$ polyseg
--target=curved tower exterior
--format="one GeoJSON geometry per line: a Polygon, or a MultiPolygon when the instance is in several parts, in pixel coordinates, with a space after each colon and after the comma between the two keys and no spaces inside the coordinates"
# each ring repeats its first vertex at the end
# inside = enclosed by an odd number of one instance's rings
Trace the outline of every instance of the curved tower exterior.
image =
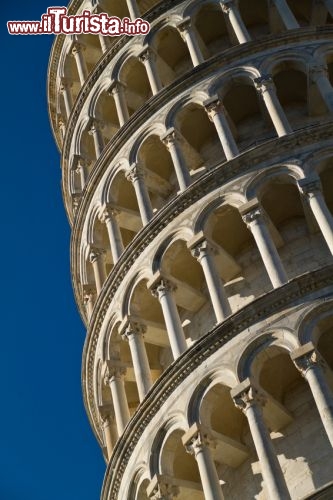
{"type": "Polygon", "coordinates": [[[333,262],[333,25],[333,0],[73,0],[68,9],[71,16],[85,10],[134,19],[140,16],[152,24],[148,35],[110,37],[88,34],[56,37],[50,59],[48,79],[49,110],[53,131],[61,153],[63,198],[72,229],[71,268],[76,301],[87,330],[82,367],[82,385],[87,414],[107,464],[101,500],[142,500],[155,499],[228,500],[333,498],[333,262]]]}

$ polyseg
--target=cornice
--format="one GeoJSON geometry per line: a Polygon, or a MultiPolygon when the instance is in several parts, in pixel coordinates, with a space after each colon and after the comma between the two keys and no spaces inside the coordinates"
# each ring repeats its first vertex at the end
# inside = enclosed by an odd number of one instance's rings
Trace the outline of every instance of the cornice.
{"type": "MultiPolygon", "coordinates": [[[[325,26],[324,27],[306,28],[288,31],[278,36],[269,36],[262,39],[235,46],[211,58],[194,68],[149,99],[146,104],[139,108],[111,139],[96,162],[89,177],[93,177],[96,171],[105,169],[107,164],[111,162],[113,157],[132,137],[136,130],[151,118],[159,108],[178,96],[187,89],[221,68],[226,67],[251,55],[257,56],[270,49],[298,42],[332,39],[333,27],[325,26]]],[[[70,219],[70,198],[67,188],[69,151],[72,140],[76,122],[93,86],[113,56],[122,46],[123,41],[119,40],[104,56],[83,86],[76,101],[69,119],[63,146],[61,163],[63,172],[62,177],[64,197],[64,203],[70,219]]]]}
{"type": "MultiPolygon", "coordinates": [[[[147,225],[143,227],[124,251],[109,275],[97,300],[90,323],[90,331],[95,323],[102,322],[110,303],[120,284],[131,267],[155,237],[173,220],[187,208],[207,194],[229,182],[238,176],[243,175],[257,168],[269,158],[271,165],[278,160],[280,164],[299,155],[303,148],[320,142],[320,149],[323,141],[332,141],[333,133],[333,120],[328,123],[312,126],[282,137],[273,139],[244,152],[232,160],[219,164],[204,174],[189,186],[185,191],[169,201],[165,206],[158,211],[147,225]]],[[[79,277],[79,250],[82,230],[94,192],[92,189],[86,191],[86,195],[79,208],[72,232],[71,243],[71,273],[73,287],[78,308],[85,323],[85,314],[80,296],[79,277]]],[[[95,171],[96,179],[92,177],[89,182],[94,184],[100,180],[101,172],[95,171]]]]}
{"type": "Polygon", "coordinates": [[[291,307],[297,305],[309,295],[322,290],[321,300],[333,295],[333,264],[298,277],[279,288],[275,289],[252,302],[217,326],[200,339],[168,367],[151,389],[127,425],[123,434],[116,444],[106,472],[102,491],[101,500],[118,500],[119,490],[123,475],[134,449],[142,435],[153,418],[161,409],[164,403],[181,383],[195,370],[220,348],[248,327],[271,316],[283,310],[286,306],[291,307]]]}
{"type": "MultiPolygon", "coordinates": [[[[113,43],[105,54],[103,54],[81,89],[74,104],[73,109],[69,118],[68,125],[66,130],[70,129],[73,133],[73,121],[75,121],[91,89],[102,72],[118,51],[130,41],[132,37],[126,36],[122,36],[117,38],[111,39],[113,43]]],[[[54,138],[59,150],[61,150],[60,141],[55,128],[56,120],[56,96],[57,92],[56,85],[56,78],[58,66],[63,47],[67,35],[58,35],[55,40],[52,47],[48,66],[47,77],[48,112],[54,138]]],[[[151,9],[144,14],[141,18],[145,19],[150,23],[172,7],[183,2],[185,0],[162,0],[151,9]]],[[[70,16],[76,13],[84,0],[73,0],[68,7],[68,12],[70,16]]],[[[67,142],[65,137],[64,145],[67,142]]],[[[66,132],[66,136],[70,133],[66,132]]]]}

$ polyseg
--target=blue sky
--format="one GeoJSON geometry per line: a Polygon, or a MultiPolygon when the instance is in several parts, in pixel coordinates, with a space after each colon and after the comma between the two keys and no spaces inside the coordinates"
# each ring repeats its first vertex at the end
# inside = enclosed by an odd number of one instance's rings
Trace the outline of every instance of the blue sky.
{"type": "Polygon", "coordinates": [[[60,186],[60,158],[51,133],[47,114],[46,85],[47,64],[53,36],[9,36],[6,26],[6,20],[39,20],[49,5],[45,0],[4,2],[1,7],[2,67],[1,90],[1,233],[1,316],[0,372],[1,388],[0,437],[0,500],[99,500],[105,466],[100,450],[90,428],[83,406],[80,377],[81,371],[81,357],[85,331],[74,302],[69,270],[69,252],[70,232],[62,202],[60,186]]]}

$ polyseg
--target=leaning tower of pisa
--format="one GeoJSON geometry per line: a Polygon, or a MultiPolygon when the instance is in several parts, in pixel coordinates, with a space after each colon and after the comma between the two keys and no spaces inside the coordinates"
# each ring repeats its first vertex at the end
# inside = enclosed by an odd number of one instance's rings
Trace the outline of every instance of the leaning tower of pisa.
{"type": "Polygon", "coordinates": [[[71,15],[87,10],[123,17],[147,19],[152,27],[147,35],[114,38],[95,35],[58,36],[53,44],[48,73],[49,112],[54,135],[61,152],[62,186],[65,206],[72,229],[71,270],[76,302],[87,330],[82,362],[82,387],[87,414],[107,464],[101,500],[225,500],[333,499],[333,260],[333,0],[73,0],[68,8],[71,15]]]}

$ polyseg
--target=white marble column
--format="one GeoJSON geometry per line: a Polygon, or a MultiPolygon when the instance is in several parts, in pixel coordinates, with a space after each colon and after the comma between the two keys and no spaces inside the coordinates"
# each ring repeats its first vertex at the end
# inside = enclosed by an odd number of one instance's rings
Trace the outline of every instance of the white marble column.
{"type": "Polygon", "coordinates": [[[113,442],[111,426],[111,422],[110,411],[109,409],[102,406],[100,409],[101,426],[102,428],[104,439],[104,444],[107,452],[107,456],[108,460],[109,460],[112,454],[113,446],[113,442]]]}
{"type": "Polygon", "coordinates": [[[298,185],[301,192],[307,200],[309,205],[321,231],[326,243],[329,248],[332,255],[333,255],[333,217],[326,204],[322,191],[320,178],[313,175],[307,178],[302,179],[298,181],[298,185]]]}
{"type": "Polygon", "coordinates": [[[91,317],[93,312],[96,291],[93,286],[88,285],[84,285],[83,290],[83,300],[87,315],[89,321],[91,317]]]}
{"type": "Polygon", "coordinates": [[[90,162],[81,157],[80,157],[77,162],[75,172],[79,175],[80,181],[81,190],[83,190],[86,184],[86,183],[88,176],[88,167],[90,164],[90,162]]]}
{"type": "Polygon", "coordinates": [[[240,207],[240,212],[244,221],[254,237],[268,275],[274,288],[276,288],[282,285],[288,281],[288,279],[274,242],[266,224],[264,213],[257,200],[254,200],[240,207]]]}
{"type": "Polygon", "coordinates": [[[284,476],[275,451],[270,435],[263,418],[262,405],[265,404],[265,400],[251,383],[249,379],[247,379],[230,391],[235,404],[245,415],[247,419],[254,444],[258,457],[264,482],[267,489],[269,500],[290,500],[290,495],[287,488],[284,476]]]}
{"type": "Polygon", "coordinates": [[[126,0],[127,5],[130,15],[131,20],[134,21],[135,19],[140,17],[140,11],[138,7],[137,2],[136,0],[126,0]]]}
{"type": "Polygon", "coordinates": [[[105,223],[108,233],[112,258],[114,264],[118,261],[121,255],[124,250],[124,247],[120,230],[119,225],[117,220],[117,216],[120,212],[110,205],[108,203],[103,209],[100,215],[101,222],[105,223]]]}
{"type": "Polygon", "coordinates": [[[279,14],[282,21],[286,28],[287,29],[296,29],[300,27],[299,24],[290,8],[286,0],[272,0],[279,14]]]}
{"type": "Polygon", "coordinates": [[[229,160],[233,158],[239,154],[238,148],[231,130],[229,126],[227,118],[225,114],[223,105],[219,97],[215,95],[203,103],[210,119],[214,124],[227,160],[229,160]]]}
{"type": "Polygon", "coordinates": [[[78,193],[79,192],[75,192],[71,194],[72,202],[72,207],[74,216],[76,216],[78,209],[82,199],[82,192],[78,193]]]}
{"type": "Polygon", "coordinates": [[[110,38],[107,36],[103,36],[102,34],[98,34],[102,52],[103,54],[107,52],[110,46],[110,38]]]}
{"type": "Polygon", "coordinates": [[[132,183],[135,190],[136,195],[143,226],[147,224],[153,216],[153,211],[150,200],[149,194],[145,183],[144,176],[144,171],[142,166],[138,164],[133,164],[128,172],[127,171],[126,178],[132,183]]]}
{"type": "Polygon", "coordinates": [[[62,117],[63,116],[58,116],[58,122],[57,120],[58,127],[58,131],[59,129],[62,140],[64,140],[66,132],[66,126],[65,122],[62,117]]]}
{"type": "Polygon", "coordinates": [[[179,140],[177,132],[174,128],[170,128],[161,138],[162,142],[164,143],[168,150],[170,154],[174,167],[179,186],[180,191],[185,190],[191,183],[191,178],[182,153],[179,144],[179,140]]]}
{"type": "Polygon", "coordinates": [[[332,113],[333,111],[333,89],[328,76],[328,71],[326,66],[322,65],[318,65],[310,67],[309,71],[309,75],[312,82],[315,83],[318,89],[329,112],[332,113]]]}
{"type": "Polygon", "coordinates": [[[160,78],[157,70],[156,63],[156,57],[153,51],[149,47],[145,47],[143,51],[139,55],[140,61],[144,64],[147,74],[149,82],[153,95],[157,94],[161,90],[162,86],[160,78]]]}
{"type": "Polygon", "coordinates": [[[108,366],[106,374],[104,379],[104,383],[110,388],[118,433],[119,437],[123,433],[124,429],[130,418],[130,414],[125,390],[124,376],[126,373],[126,368],[120,365],[112,365],[112,362],[108,362],[108,366]]]}
{"type": "Polygon", "coordinates": [[[68,119],[71,113],[72,107],[73,109],[73,104],[71,92],[72,83],[68,81],[69,80],[65,78],[61,78],[60,92],[63,97],[66,114],[67,119],[68,119]]]}
{"type": "Polygon", "coordinates": [[[116,108],[119,122],[120,126],[122,126],[128,121],[129,117],[128,106],[127,108],[124,86],[121,82],[114,80],[111,84],[109,89],[109,93],[113,96],[115,103],[116,108]]]}
{"type": "Polygon", "coordinates": [[[146,331],[146,326],[127,319],[123,325],[121,325],[119,332],[123,339],[128,341],[130,349],[139,397],[140,402],[142,401],[152,385],[151,371],[144,341],[144,334],[146,331]]]}
{"type": "Polygon", "coordinates": [[[83,55],[83,51],[85,47],[77,41],[76,41],[72,43],[72,48],[71,52],[75,59],[81,86],[83,86],[88,76],[88,72],[85,60],[83,55]]]}
{"type": "Polygon", "coordinates": [[[92,264],[95,280],[97,294],[99,294],[101,290],[106,279],[105,261],[104,259],[105,251],[102,249],[93,247],[91,250],[89,256],[90,263],[92,264]]]}
{"type": "Polygon", "coordinates": [[[333,445],[333,394],[327,382],[324,372],[325,365],[319,354],[316,350],[313,344],[309,342],[291,353],[292,360],[297,368],[308,383],[310,388],[324,427],[332,447],[333,445]]]}
{"type": "Polygon", "coordinates": [[[230,306],[220,277],[217,271],[214,256],[216,250],[213,244],[206,239],[201,239],[197,242],[195,239],[187,243],[190,249],[192,254],[198,261],[201,264],[207,285],[209,294],[212,304],[217,322],[222,322],[227,316],[231,314],[230,306]]]}
{"type": "Polygon", "coordinates": [[[268,76],[262,76],[255,79],[254,80],[255,87],[256,89],[262,97],[265,104],[270,117],[277,133],[279,137],[283,136],[289,133],[292,133],[292,129],[287,118],[285,113],[277,96],[276,91],[275,85],[271,76],[267,75],[268,76]]]}
{"type": "Polygon", "coordinates": [[[220,0],[220,4],[223,12],[228,18],[231,26],[239,43],[242,44],[252,40],[244,23],[242,18],[237,4],[235,0],[220,0]]]}
{"type": "Polygon", "coordinates": [[[173,292],[176,288],[171,282],[165,279],[158,274],[147,286],[155,297],[159,299],[161,306],[168,335],[173,356],[176,360],[187,348],[186,340],[176,304],[173,294],[173,292]]]}
{"type": "Polygon", "coordinates": [[[186,451],[194,456],[197,462],[202,486],[205,500],[223,500],[224,498],[214,462],[212,456],[210,448],[212,441],[207,434],[200,428],[198,424],[194,424],[184,436],[183,435],[182,441],[185,447],[186,451]]]}
{"type": "Polygon", "coordinates": [[[189,50],[192,62],[194,67],[198,66],[200,64],[205,60],[200,49],[196,35],[191,25],[191,18],[187,17],[178,24],[177,27],[183,39],[186,43],[189,50]]]}
{"type": "Polygon", "coordinates": [[[88,133],[93,137],[95,152],[97,161],[100,156],[104,148],[104,146],[103,139],[101,131],[101,123],[96,120],[92,119],[94,120],[91,120],[88,133]]]}

